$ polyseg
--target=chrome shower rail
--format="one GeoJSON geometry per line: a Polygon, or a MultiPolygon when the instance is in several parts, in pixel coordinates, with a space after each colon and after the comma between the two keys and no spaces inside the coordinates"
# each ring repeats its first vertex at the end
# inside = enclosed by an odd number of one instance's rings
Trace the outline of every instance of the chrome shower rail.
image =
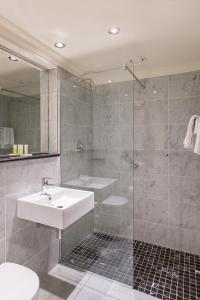
{"type": "Polygon", "coordinates": [[[145,88],[145,86],[138,78],[134,73],[129,67],[128,65],[127,67],[127,63],[126,65],[125,63],[124,70],[127,70],[139,84],[142,88],[145,88]]]}
{"type": "MultiPolygon", "coordinates": [[[[86,76],[94,74],[99,74],[105,72],[110,72],[120,70],[127,70],[139,84],[142,88],[145,88],[145,86],[141,81],[135,74],[127,64],[123,64],[125,65],[122,67],[118,67],[106,69],[95,71],[89,71],[82,74],[79,78],[80,82],[83,80],[84,80],[85,75],[86,76]]],[[[85,78],[85,81],[86,80],[88,80],[93,81],[89,78],[85,78]]],[[[134,62],[131,60],[130,62],[134,65],[134,62]]]]}

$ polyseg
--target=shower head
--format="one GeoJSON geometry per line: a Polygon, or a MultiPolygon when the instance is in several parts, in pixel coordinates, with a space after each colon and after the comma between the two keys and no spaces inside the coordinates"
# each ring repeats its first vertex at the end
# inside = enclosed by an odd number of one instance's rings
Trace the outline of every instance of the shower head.
{"type": "Polygon", "coordinates": [[[137,56],[129,60],[129,63],[134,65],[138,65],[143,63],[144,62],[146,58],[143,56],[137,56]]]}
{"type": "Polygon", "coordinates": [[[81,77],[79,78],[78,79],[78,83],[87,82],[89,82],[90,88],[93,90],[95,90],[95,86],[96,88],[94,81],[90,78],[85,78],[81,77]]]}

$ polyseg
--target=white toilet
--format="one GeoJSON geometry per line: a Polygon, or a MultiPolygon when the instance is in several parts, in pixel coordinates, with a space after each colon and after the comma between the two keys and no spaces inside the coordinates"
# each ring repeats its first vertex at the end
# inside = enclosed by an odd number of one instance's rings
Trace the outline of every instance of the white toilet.
{"type": "Polygon", "coordinates": [[[0,265],[0,299],[5,300],[36,300],[38,299],[39,287],[39,279],[36,273],[26,267],[13,263],[11,263],[7,262],[0,265]]]}

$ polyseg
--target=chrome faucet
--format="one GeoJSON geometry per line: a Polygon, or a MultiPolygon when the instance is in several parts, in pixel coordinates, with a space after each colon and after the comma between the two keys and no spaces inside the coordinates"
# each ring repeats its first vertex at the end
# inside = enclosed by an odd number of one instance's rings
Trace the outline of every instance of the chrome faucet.
{"type": "Polygon", "coordinates": [[[54,184],[50,184],[49,181],[50,180],[54,178],[44,177],[42,177],[42,182],[41,191],[41,195],[45,195],[48,196],[49,200],[51,200],[51,194],[47,193],[46,190],[48,187],[54,187],[54,184]]]}

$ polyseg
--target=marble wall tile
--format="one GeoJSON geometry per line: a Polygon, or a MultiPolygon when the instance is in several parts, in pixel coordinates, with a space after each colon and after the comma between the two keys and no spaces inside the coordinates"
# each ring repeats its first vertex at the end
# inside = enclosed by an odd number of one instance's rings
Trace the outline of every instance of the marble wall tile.
{"type": "Polygon", "coordinates": [[[152,79],[146,79],[147,88],[144,90],[137,86],[135,87],[134,102],[134,120],[135,124],[134,131],[134,161],[139,163],[139,167],[134,170],[134,197],[135,211],[134,215],[135,221],[135,237],[141,240],[154,242],[185,251],[190,251],[197,254],[199,250],[199,245],[194,239],[198,237],[199,233],[199,184],[198,180],[200,175],[199,156],[183,148],[183,142],[186,132],[189,118],[200,110],[200,72],[189,72],[191,73],[180,74],[152,79]],[[159,237],[160,231],[156,229],[156,224],[164,221],[162,231],[165,238],[161,242],[159,237]],[[159,132],[155,124],[161,121],[165,122],[165,134],[159,132]],[[155,181],[156,185],[151,184],[155,175],[159,177],[159,182],[155,181]],[[149,228],[154,232],[155,236],[151,233],[147,237],[147,223],[149,228]],[[151,82],[156,81],[159,87],[157,91],[151,82]],[[155,203],[155,208],[151,210],[153,199],[155,203]],[[161,210],[156,214],[152,213],[158,210],[161,210]],[[166,174],[164,181],[161,179],[166,174]]]}
{"type": "Polygon", "coordinates": [[[168,93],[168,77],[166,76],[162,76],[164,77],[151,78],[143,80],[142,80],[145,85],[145,89],[142,88],[137,84],[134,85],[134,102],[136,98],[136,101],[147,100],[154,100],[159,99],[157,100],[166,99],[167,101],[168,93]]]}
{"type": "Polygon", "coordinates": [[[133,102],[134,100],[134,86],[135,84],[133,80],[128,81],[119,83],[119,93],[120,103],[126,102],[128,101],[133,102]]]}
{"type": "Polygon", "coordinates": [[[115,126],[119,125],[119,106],[118,104],[115,104],[111,105],[98,105],[98,106],[94,108],[94,117],[93,117],[95,126],[96,125],[103,126],[110,126],[114,125],[115,126]]]}
{"type": "Polygon", "coordinates": [[[134,169],[134,175],[135,177],[140,176],[138,177],[154,174],[158,174],[167,175],[168,173],[168,151],[166,150],[135,150],[134,153],[134,162],[139,164],[139,166],[138,167],[134,169]]]}
{"type": "Polygon", "coordinates": [[[194,205],[178,202],[169,201],[169,224],[173,226],[176,226],[187,229],[200,230],[200,222],[199,218],[200,210],[200,205],[194,205]]]}
{"type": "Polygon", "coordinates": [[[135,100],[134,105],[134,124],[137,125],[148,125],[167,124],[168,122],[168,101],[164,100],[154,100],[150,101],[146,100],[140,101],[135,100]]]}
{"type": "Polygon", "coordinates": [[[96,150],[101,150],[112,149],[112,150],[116,149],[120,149],[120,134],[119,127],[115,126],[93,126],[93,149],[96,150]]]}
{"type": "Polygon", "coordinates": [[[163,246],[167,246],[167,226],[155,223],[151,223],[143,221],[141,222],[136,219],[134,225],[134,238],[136,239],[145,241],[151,243],[163,246]]]}
{"type": "Polygon", "coordinates": [[[5,252],[6,246],[5,248],[6,243],[6,239],[5,238],[1,238],[3,239],[0,239],[0,264],[6,261],[6,252],[5,254],[6,250],[5,252]]]}
{"type": "Polygon", "coordinates": [[[188,98],[169,99],[169,123],[172,124],[180,124],[178,123],[184,124],[188,124],[189,120],[191,116],[197,114],[200,109],[200,97],[186,97],[188,98]]]}
{"type": "Polygon", "coordinates": [[[120,91],[121,91],[123,87],[119,84],[121,83],[112,83],[114,84],[109,84],[99,85],[96,87],[94,100],[94,104],[108,104],[119,103],[120,97],[120,91]]]}
{"type": "Polygon", "coordinates": [[[194,152],[184,151],[170,151],[169,154],[169,173],[170,175],[187,176],[196,177],[200,177],[200,163],[199,156],[193,153],[194,152]]]}
{"type": "Polygon", "coordinates": [[[133,103],[131,102],[124,102],[120,104],[119,109],[119,124],[123,126],[131,126],[129,127],[133,126],[133,103]]]}
{"type": "Polygon", "coordinates": [[[199,199],[200,191],[199,178],[190,177],[174,176],[170,176],[169,181],[170,179],[169,188],[169,199],[174,202],[179,203],[194,205],[199,205],[199,199]]]}
{"type": "Polygon", "coordinates": [[[183,150],[187,151],[188,150],[184,148],[183,141],[184,141],[187,130],[187,124],[180,124],[176,125],[169,125],[169,149],[172,150],[183,150]]]}
{"type": "Polygon", "coordinates": [[[121,151],[125,151],[130,150],[133,152],[134,146],[134,142],[133,127],[129,126],[120,126],[118,129],[120,136],[120,145],[121,151]]]}
{"type": "Polygon", "coordinates": [[[4,238],[5,238],[5,182],[5,167],[3,164],[0,169],[0,240],[4,238]]]}
{"type": "Polygon", "coordinates": [[[141,149],[158,150],[163,150],[168,148],[168,126],[166,125],[158,125],[146,126],[140,125],[142,126],[135,126],[134,129],[134,148],[137,150],[141,149]]]}
{"type": "Polygon", "coordinates": [[[134,177],[134,200],[135,202],[137,198],[137,201],[141,200],[145,198],[158,200],[162,201],[166,201],[168,198],[168,176],[151,174],[151,176],[134,177]]]}
{"type": "Polygon", "coordinates": [[[80,243],[87,235],[93,231],[94,227],[94,215],[93,211],[87,214],[70,226],[63,231],[62,244],[62,252],[65,256],[67,254],[65,253],[70,253],[76,246],[80,244],[80,243]]]}
{"type": "Polygon", "coordinates": [[[172,248],[195,254],[199,254],[200,244],[200,235],[199,231],[192,230],[188,229],[183,229],[179,227],[173,227],[169,226],[168,229],[168,246],[172,248]]]}
{"type": "MultiPolygon", "coordinates": [[[[25,263],[29,264],[29,260],[38,255],[43,249],[48,248],[53,241],[56,241],[56,237],[55,232],[44,227],[36,228],[36,224],[31,222],[20,219],[17,216],[17,198],[39,191],[41,187],[41,180],[42,176],[55,177],[55,184],[59,184],[60,180],[59,171],[59,158],[46,158],[44,159],[40,159],[14,162],[1,165],[0,172],[1,190],[4,189],[4,192],[1,193],[1,199],[3,198],[5,205],[4,209],[6,217],[5,230],[5,234],[4,238],[0,239],[0,261],[6,260],[7,261],[12,261],[21,264],[25,263]]],[[[54,262],[58,263],[55,259],[54,262]]],[[[32,267],[34,267],[33,263],[32,267]]]]}
{"type": "Polygon", "coordinates": [[[169,97],[171,98],[182,97],[199,96],[200,94],[200,73],[198,72],[189,72],[187,73],[172,75],[169,77],[169,97]]]}
{"type": "Polygon", "coordinates": [[[137,220],[141,220],[154,223],[163,224],[168,224],[168,202],[166,201],[161,201],[153,199],[146,197],[148,198],[139,199],[135,198],[134,201],[134,215],[137,220]]]}

